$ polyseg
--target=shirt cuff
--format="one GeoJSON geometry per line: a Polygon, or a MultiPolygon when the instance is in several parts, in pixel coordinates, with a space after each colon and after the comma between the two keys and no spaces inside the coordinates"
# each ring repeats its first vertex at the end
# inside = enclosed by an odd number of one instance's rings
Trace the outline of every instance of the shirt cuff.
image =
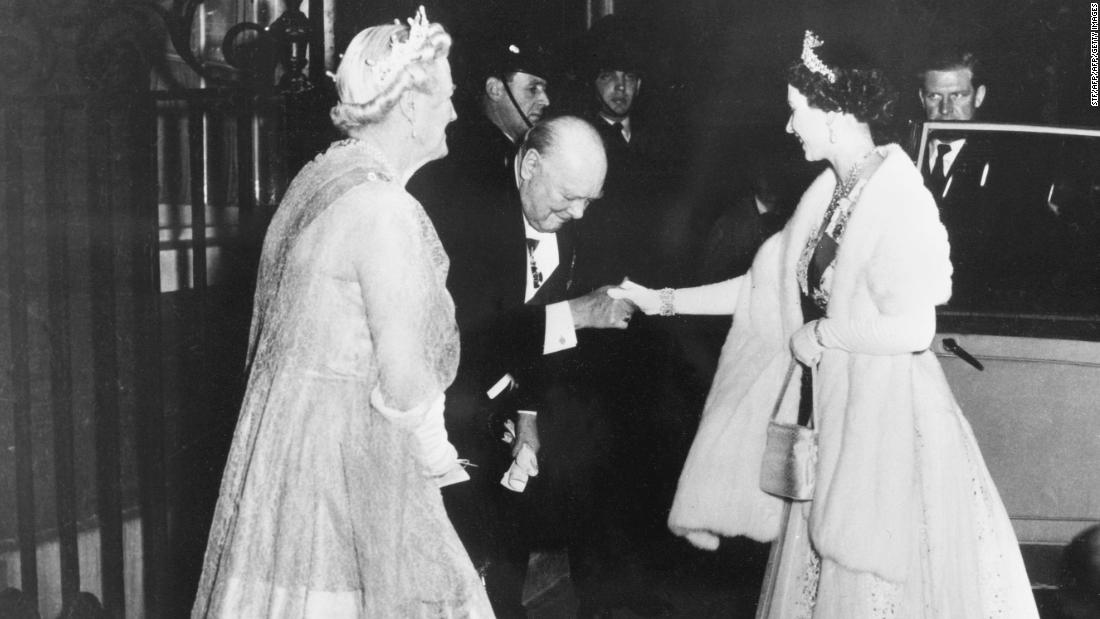
{"type": "Polygon", "coordinates": [[[546,306],[546,324],[543,350],[543,354],[549,354],[576,347],[577,343],[576,331],[568,301],[554,303],[546,306]]]}
{"type": "Polygon", "coordinates": [[[532,410],[523,410],[521,409],[516,411],[519,414],[524,414],[533,416],[537,416],[537,412],[532,410]]]}

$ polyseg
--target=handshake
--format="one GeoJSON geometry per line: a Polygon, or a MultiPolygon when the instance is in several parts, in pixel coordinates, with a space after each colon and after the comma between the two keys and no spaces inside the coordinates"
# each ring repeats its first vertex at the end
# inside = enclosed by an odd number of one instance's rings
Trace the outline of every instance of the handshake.
{"type": "Polygon", "coordinates": [[[646,314],[659,314],[662,309],[662,292],[647,288],[625,278],[618,286],[606,285],[587,294],[569,301],[576,328],[612,328],[625,329],[635,311],[640,309],[646,314]]]}
{"type": "Polygon", "coordinates": [[[618,286],[607,286],[600,290],[605,290],[608,297],[618,302],[624,302],[648,315],[658,314],[663,315],[672,315],[672,289],[657,290],[645,287],[625,278],[618,286]]]}
{"type": "MultiPolygon", "coordinates": [[[[626,302],[647,314],[658,314],[664,316],[676,315],[679,308],[688,307],[687,313],[733,313],[737,301],[720,300],[718,286],[726,286],[727,282],[689,289],[674,290],[670,288],[654,290],[625,279],[620,285],[603,289],[608,297],[618,302],[626,302]],[[720,311],[698,311],[700,307],[711,310],[719,307],[720,311]]],[[[842,334],[833,320],[819,319],[804,324],[793,333],[789,341],[792,354],[798,361],[807,366],[816,366],[827,348],[852,349],[845,346],[842,334]]],[[[725,296],[730,297],[729,292],[725,290],[725,296]]],[[[737,299],[737,293],[733,293],[733,298],[737,299]]]]}

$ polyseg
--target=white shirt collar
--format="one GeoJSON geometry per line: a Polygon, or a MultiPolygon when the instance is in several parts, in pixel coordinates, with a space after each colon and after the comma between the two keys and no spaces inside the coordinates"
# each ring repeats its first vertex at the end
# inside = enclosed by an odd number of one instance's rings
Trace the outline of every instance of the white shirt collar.
{"type": "Polygon", "coordinates": [[[630,117],[628,116],[620,120],[611,119],[600,113],[600,118],[612,126],[618,122],[622,127],[621,132],[625,140],[629,143],[632,133],[630,117]]]}
{"type": "Polygon", "coordinates": [[[935,166],[935,160],[938,155],[938,146],[942,144],[947,144],[951,146],[951,150],[944,156],[944,162],[943,167],[945,177],[949,172],[955,159],[966,142],[965,138],[948,141],[944,141],[937,139],[929,140],[928,161],[931,162],[930,168],[935,166]]]}

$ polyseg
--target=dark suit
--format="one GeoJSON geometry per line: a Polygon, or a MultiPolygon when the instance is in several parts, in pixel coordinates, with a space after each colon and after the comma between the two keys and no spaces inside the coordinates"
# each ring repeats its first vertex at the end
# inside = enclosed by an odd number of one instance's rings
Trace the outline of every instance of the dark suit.
{"type": "Polygon", "coordinates": [[[468,469],[472,481],[443,489],[447,510],[475,564],[483,566],[490,598],[499,617],[522,616],[521,596],[529,551],[542,547],[569,547],[571,559],[584,553],[577,534],[591,499],[590,467],[600,434],[584,413],[586,406],[575,397],[575,349],[545,355],[546,305],[573,297],[574,238],[568,225],[556,234],[559,264],[528,302],[524,300],[529,270],[523,213],[515,180],[513,147],[502,132],[478,116],[457,127],[449,139],[454,154],[426,168],[410,186],[432,218],[451,261],[448,280],[461,337],[461,357],[457,378],[448,391],[445,415],[448,432],[459,453],[478,466],[468,469]],[[504,419],[514,418],[517,409],[537,411],[541,449],[538,455],[539,475],[530,480],[524,493],[514,493],[498,483],[511,461],[510,447],[501,440],[504,419]],[[491,401],[485,392],[507,373],[514,377],[519,387],[491,401]]]}
{"type": "MultiPolygon", "coordinates": [[[[460,379],[477,381],[482,393],[505,373],[511,373],[521,385],[541,384],[543,377],[539,374],[544,368],[543,349],[546,316],[545,305],[567,299],[572,284],[573,244],[571,235],[566,232],[557,233],[559,265],[541,285],[532,299],[524,303],[525,289],[529,275],[523,215],[515,188],[505,203],[470,203],[464,208],[461,226],[440,230],[441,237],[447,237],[452,249],[448,285],[455,302],[457,319],[462,339],[462,359],[459,370],[460,379]]],[[[523,389],[526,398],[531,390],[523,389]]]]}
{"type": "Polygon", "coordinates": [[[593,202],[582,220],[576,222],[578,241],[578,288],[588,291],[606,284],[618,284],[626,275],[639,282],[654,284],[661,266],[660,258],[654,250],[661,245],[657,232],[664,202],[656,197],[664,189],[653,181],[653,165],[645,149],[646,135],[636,124],[632,125],[632,139],[627,143],[620,130],[596,115],[587,118],[603,138],[608,161],[608,172],[603,188],[604,197],[593,202]]]}
{"type": "Polygon", "coordinates": [[[452,518],[475,560],[486,559],[492,564],[486,576],[491,600],[499,616],[520,615],[519,603],[529,550],[541,547],[569,547],[573,561],[585,553],[580,534],[592,496],[589,471],[601,433],[585,413],[585,403],[575,397],[575,348],[543,355],[546,320],[545,305],[569,299],[573,272],[573,241],[567,229],[557,233],[559,264],[530,301],[524,301],[528,270],[525,234],[518,194],[514,189],[510,201],[503,204],[478,204],[465,211],[461,240],[452,237],[451,267],[448,284],[454,298],[462,348],[458,377],[448,392],[446,415],[448,430],[460,454],[476,463],[469,487],[443,491],[452,518]],[[500,421],[515,414],[516,409],[537,410],[540,435],[539,475],[531,479],[524,493],[512,493],[498,483],[510,460],[510,448],[501,441],[500,421]],[[513,375],[519,387],[492,402],[484,392],[506,373],[513,375]]]}
{"type": "Polygon", "coordinates": [[[992,194],[992,187],[1002,185],[993,183],[990,175],[1000,175],[1001,169],[994,162],[994,155],[988,143],[978,135],[971,135],[963,144],[946,174],[942,186],[930,177],[935,162],[925,153],[925,162],[921,169],[926,183],[939,207],[941,219],[948,230],[954,272],[953,303],[970,303],[984,284],[978,280],[988,274],[991,248],[989,234],[994,224],[993,219],[996,215],[997,197],[992,194]]]}
{"type": "Polygon", "coordinates": [[[1095,240],[1095,215],[1074,185],[1088,186],[1088,182],[1067,181],[1075,176],[1071,166],[1078,165],[1088,157],[1051,156],[1067,147],[1060,138],[995,133],[990,137],[971,133],[948,175],[953,181],[937,199],[949,234],[954,272],[953,294],[949,306],[964,310],[1037,313],[1055,310],[1067,299],[1094,291],[1094,276],[1088,275],[1092,263],[1082,262],[1083,249],[1095,240]]]}

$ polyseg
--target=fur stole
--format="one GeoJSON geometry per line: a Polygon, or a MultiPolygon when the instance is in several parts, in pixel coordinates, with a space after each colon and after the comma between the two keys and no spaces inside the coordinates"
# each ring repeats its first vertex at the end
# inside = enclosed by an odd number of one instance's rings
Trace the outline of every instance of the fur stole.
{"type": "MultiPolygon", "coordinates": [[[[916,452],[915,417],[928,407],[955,407],[935,357],[929,351],[876,355],[832,349],[825,351],[815,380],[819,437],[818,477],[811,519],[811,536],[818,553],[853,570],[869,572],[895,582],[903,580],[915,534],[916,452]]],[[[803,324],[795,269],[802,248],[822,218],[836,180],[832,171],[826,171],[809,187],[785,230],[767,241],[757,255],[744,285],[698,432],[682,474],[669,522],[671,529],[702,546],[716,546],[716,535],[744,535],[763,541],[774,539],[780,526],[781,500],[759,491],[758,481],[767,423],[790,358],[789,337],[803,324]]],[[[852,212],[837,259],[828,317],[864,322],[946,302],[951,289],[947,239],[934,203],[910,161],[898,146],[886,146],[886,159],[869,180],[852,212]]],[[[797,416],[797,380],[793,380],[780,411],[780,419],[791,421],[797,416]]]]}

